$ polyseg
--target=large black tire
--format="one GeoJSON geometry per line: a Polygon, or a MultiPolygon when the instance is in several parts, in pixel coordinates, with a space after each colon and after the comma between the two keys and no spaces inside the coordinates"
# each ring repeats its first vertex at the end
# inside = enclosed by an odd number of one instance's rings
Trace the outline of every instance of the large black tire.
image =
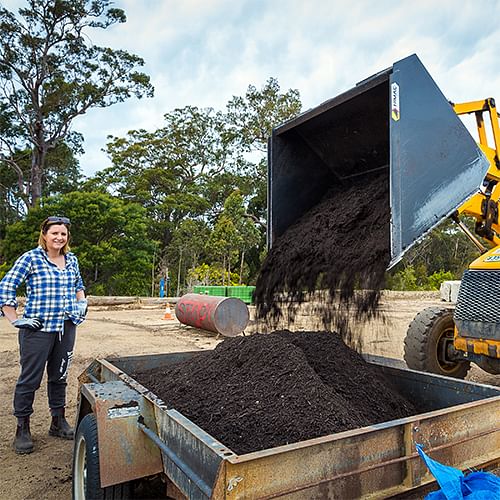
{"type": "Polygon", "coordinates": [[[408,329],[404,343],[404,358],[408,367],[412,369],[463,379],[470,369],[470,361],[455,361],[446,359],[446,344],[452,341],[454,333],[453,309],[443,308],[428,308],[418,313],[411,323],[408,329]]]}
{"type": "Polygon", "coordinates": [[[101,488],[99,462],[99,453],[96,416],[92,414],[88,414],[81,420],[76,433],[74,442],[73,465],[73,471],[72,475],[73,479],[72,496],[73,500],[122,500],[132,498],[132,482],[123,483],[105,488],[101,488]]]}

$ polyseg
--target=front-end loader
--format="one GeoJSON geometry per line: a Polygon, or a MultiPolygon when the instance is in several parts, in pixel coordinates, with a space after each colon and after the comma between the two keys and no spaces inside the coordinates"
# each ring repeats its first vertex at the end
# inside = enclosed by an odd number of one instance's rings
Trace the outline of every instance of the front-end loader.
{"type": "Polygon", "coordinates": [[[471,263],[463,275],[455,308],[428,308],[420,312],[410,324],[405,341],[404,358],[410,368],[461,378],[465,377],[472,361],[489,373],[500,374],[500,309],[497,302],[500,297],[500,233],[499,216],[500,180],[500,129],[494,98],[453,105],[456,114],[475,114],[480,147],[490,164],[482,184],[478,190],[452,214],[452,218],[460,227],[481,252],[481,256],[471,263]],[[461,219],[464,215],[476,219],[473,234],[461,219]],[[489,147],[485,123],[490,123],[493,147],[489,147]]]}
{"type": "Polygon", "coordinates": [[[268,246],[290,226],[317,203],[332,186],[343,186],[352,179],[385,173],[389,181],[391,267],[401,260],[404,253],[447,217],[452,217],[482,252],[482,256],[472,263],[463,276],[456,308],[439,308],[422,311],[410,325],[405,342],[405,359],[409,368],[462,378],[466,375],[471,361],[491,373],[500,373],[500,308],[496,305],[500,294],[500,228],[498,218],[498,201],[500,197],[500,136],[497,111],[493,99],[452,105],[445,97],[416,55],[411,55],[388,68],[358,83],[354,88],[306,112],[274,129],[269,142],[268,177],[268,246]],[[479,138],[476,142],[458,115],[475,113],[479,138]],[[462,216],[472,216],[476,219],[475,233],[467,229],[462,216]],[[488,134],[493,136],[494,146],[488,146],[488,134]],[[485,124],[489,122],[492,130],[487,133],[485,124]]]}

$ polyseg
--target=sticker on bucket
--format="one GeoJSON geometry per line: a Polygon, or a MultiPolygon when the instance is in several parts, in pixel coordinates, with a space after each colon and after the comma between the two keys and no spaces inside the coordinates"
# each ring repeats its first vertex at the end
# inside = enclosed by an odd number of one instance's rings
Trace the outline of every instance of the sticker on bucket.
{"type": "Polygon", "coordinates": [[[392,83],[391,88],[391,113],[392,119],[397,122],[400,118],[400,112],[399,89],[399,85],[396,83],[392,83]]]}

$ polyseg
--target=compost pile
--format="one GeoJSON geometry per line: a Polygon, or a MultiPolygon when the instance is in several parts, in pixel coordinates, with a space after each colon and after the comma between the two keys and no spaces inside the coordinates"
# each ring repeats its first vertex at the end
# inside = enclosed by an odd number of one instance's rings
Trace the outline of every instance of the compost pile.
{"type": "Polygon", "coordinates": [[[300,332],[278,331],[267,335],[261,334],[244,337],[227,338],[212,351],[203,352],[174,365],[132,374],[135,379],[163,400],[169,408],[174,408],[237,454],[243,454],[416,414],[416,409],[392,388],[375,365],[367,364],[359,354],[347,347],[338,335],[327,332],[300,332]]]}
{"type": "Polygon", "coordinates": [[[274,325],[287,314],[287,320],[293,322],[297,308],[303,302],[309,299],[308,294],[318,289],[326,292],[319,298],[323,305],[316,313],[322,318],[325,329],[334,329],[344,334],[347,330],[349,316],[365,319],[375,315],[386,269],[390,261],[390,225],[389,180],[387,171],[376,175],[368,174],[347,185],[334,187],[329,190],[321,202],[309,211],[277,239],[264,262],[256,285],[255,296],[258,316],[266,319],[274,325]],[[363,289],[364,293],[356,293],[355,289],[363,289]]]}

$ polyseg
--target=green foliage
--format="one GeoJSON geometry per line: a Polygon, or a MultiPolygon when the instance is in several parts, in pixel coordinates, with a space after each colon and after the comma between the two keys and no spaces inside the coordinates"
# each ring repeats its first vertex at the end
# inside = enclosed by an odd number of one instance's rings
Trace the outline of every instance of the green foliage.
{"type": "Polygon", "coordinates": [[[429,289],[434,290],[439,290],[441,285],[445,281],[450,281],[456,279],[450,271],[445,271],[441,270],[437,272],[435,272],[427,278],[429,289]]]}
{"type": "Polygon", "coordinates": [[[49,198],[42,207],[31,209],[25,220],[16,223],[8,227],[6,236],[2,245],[2,253],[10,264],[22,253],[35,246],[38,239],[40,223],[49,215],[60,214],[68,217],[72,220],[71,233],[71,247],[79,259],[81,272],[87,287],[87,293],[93,294],[122,295],[147,295],[150,289],[149,283],[154,246],[147,236],[148,225],[144,209],[136,204],[124,202],[107,194],[97,193],[73,192],[60,196],[49,198]]]}
{"type": "MultiPolygon", "coordinates": [[[[16,151],[13,158],[18,167],[22,170],[24,182],[20,187],[18,177],[7,161],[0,161],[0,240],[5,234],[6,226],[21,219],[25,214],[28,201],[24,194],[27,187],[26,183],[30,173],[30,160],[31,150],[27,149],[23,151],[16,151]]],[[[82,174],[77,160],[74,155],[73,149],[63,141],[47,153],[46,167],[42,180],[42,192],[44,197],[70,192],[78,189],[82,174]]]]}
{"type": "Polygon", "coordinates": [[[42,196],[43,198],[75,191],[80,187],[82,176],[81,170],[77,159],[73,147],[65,142],[61,142],[48,152],[46,162],[44,173],[42,179],[42,196]]]}
{"type": "Polygon", "coordinates": [[[180,291],[184,282],[189,286],[191,270],[201,262],[222,267],[222,277],[238,268],[238,282],[254,280],[260,266],[260,258],[265,246],[265,223],[267,196],[267,165],[262,153],[273,127],[295,116],[301,108],[298,92],[291,90],[282,94],[276,79],[271,79],[259,90],[249,85],[246,95],[241,98],[234,97],[228,104],[226,113],[189,106],[165,114],[164,126],[156,131],[136,130],[129,132],[126,137],[111,137],[107,147],[113,166],[99,173],[86,183],[85,189],[118,194],[122,199],[138,203],[145,207],[151,222],[150,237],[160,242],[156,274],[163,277],[168,269],[172,288],[180,291]],[[246,155],[254,152],[251,161],[246,155]]]}
{"type": "Polygon", "coordinates": [[[207,244],[211,254],[221,262],[223,269],[227,269],[228,274],[231,275],[231,270],[240,263],[239,280],[240,285],[243,282],[244,258],[246,252],[259,243],[260,239],[260,234],[253,221],[246,216],[246,211],[243,197],[239,191],[235,191],[226,199],[223,210],[216,222],[207,244]]]}
{"type": "Polygon", "coordinates": [[[267,152],[267,142],[274,127],[286,121],[300,113],[301,109],[300,92],[294,88],[281,95],[278,81],[274,78],[269,78],[264,86],[259,91],[254,85],[249,85],[244,97],[235,96],[227,103],[227,119],[234,135],[245,149],[249,151],[254,149],[263,152],[267,152]]]}
{"type": "Polygon", "coordinates": [[[260,89],[253,85],[248,86],[245,96],[235,96],[226,104],[226,119],[231,135],[237,143],[242,153],[250,153],[252,158],[257,157],[257,161],[253,160],[252,169],[249,175],[251,182],[251,187],[247,195],[242,186],[238,186],[248,199],[248,210],[257,217],[265,220],[267,205],[267,144],[273,128],[285,122],[298,115],[301,111],[302,106],[299,91],[294,88],[282,93],[277,79],[270,77],[260,89]]]}
{"type": "Polygon", "coordinates": [[[389,275],[386,279],[386,285],[388,289],[396,290],[400,291],[404,290],[411,291],[418,290],[417,280],[413,266],[410,265],[394,273],[389,275]]]}
{"type": "MultiPolygon", "coordinates": [[[[205,245],[209,235],[209,230],[205,222],[200,220],[186,219],[180,223],[177,229],[174,233],[171,242],[166,251],[160,267],[170,270],[172,288],[178,296],[184,288],[183,285],[188,274],[188,270],[198,265],[199,260],[204,254],[205,245]]],[[[161,275],[166,275],[167,273],[160,272],[161,275]]]]}
{"type": "MultiPolygon", "coordinates": [[[[387,288],[397,290],[437,290],[443,281],[460,279],[465,269],[479,256],[479,252],[460,229],[451,221],[447,220],[442,223],[406,254],[400,264],[387,274],[386,282],[387,288]]],[[[463,220],[473,233],[474,220],[464,218],[463,220]]]]}
{"type": "Polygon", "coordinates": [[[403,291],[434,290],[439,290],[442,282],[457,279],[450,271],[444,271],[442,270],[435,272],[428,276],[427,273],[426,267],[422,265],[416,266],[410,264],[405,266],[401,269],[388,275],[386,280],[388,289],[403,291]]]}
{"type": "Polygon", "coordinates": [[[188,280],[191,286],[196,285],[221,285],[224,283],[230,285],[238,285],[239,281],[239,277],[238,273],[234,273],[229,274],[227,270],[226,271],[218,264],[208,265],[210,264],[203,263],[189,270],[188,276],[188,280]]]}
{"type": "Polygon", "coordinates": [[[155,223],[152,236],[168,246],[176,229],[184,218],[213,217],[222,206],[224,198],[239,181],[241,175],[237,170],[238,158],[230,141],[226,140],[225,124],[222,115],[211,109],[201,109],[190,106],[165,114],[165,126],[151,133],[143,130],[129,132],[126,138],[112,138],[106,147],[114,165],[98,174],[91,182],[93,187],[99,186],[117,193],[124,199],[139,203],[147,209],[148,215],[155,223]]]}
{"type": "Polygon", "coordinates": [[[113,8],[111,0],[77,0],[71,1],[55,0],[28,0],[28,6],[20,9],[18,17],[4,7],[0,9],[0,156],[15,173],[27,206],[34,207],[42,195],[42,184],[46,169],[47,154],[65,139],[68,144],[75,142],[70,127],[73,120],[93,107],[106,107],[133,97],[151,96],[153,91],[148,76],[135,70],[145,63],[141,58],[125,51],[98,46],[90,42],[89,35],[94,29],[105,29],[117,23],[125,22],[126,18],[122,10],[113,8]],[[16,161],[14,152],[30,148],[31,153],[29,177],[16,161]]]}
{"type": "MultiPolygon", "coordinates": [[[[469,240],[454,222],[447,220],[434,230],[425,238],[421,242],[411,249],[405,257],[404,262],[415,266],[424,265],[429,275],[439,271],[444,270],[450,271],[455,276],[460,277],[469,264],[479,256],[478,250],[469,240]]],[[[463,218],[464,222],[468,224],[472,232],[474,232],[472,220],[463,218]]]]}
{"type": "Polygon", "coordinates": [[[0,264],[0,280],[3,278],[9,269],[9,267],[5,261],[3,264],[0,264]]]}

